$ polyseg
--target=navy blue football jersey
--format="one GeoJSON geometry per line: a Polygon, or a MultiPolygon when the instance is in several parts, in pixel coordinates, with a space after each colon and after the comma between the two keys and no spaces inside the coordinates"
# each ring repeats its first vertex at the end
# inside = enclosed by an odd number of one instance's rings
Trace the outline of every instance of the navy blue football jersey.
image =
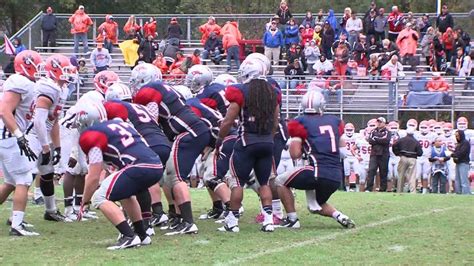
{"type": "Polygon", "coordinates": [[[201,102],[207,106],[220,112],[221,116],[225,117],[229,103],[225,97],[225,86],[217,83],[212,83],[207,86],[205,86],[203,90],[196,95],[196,96],[201,102]]]}

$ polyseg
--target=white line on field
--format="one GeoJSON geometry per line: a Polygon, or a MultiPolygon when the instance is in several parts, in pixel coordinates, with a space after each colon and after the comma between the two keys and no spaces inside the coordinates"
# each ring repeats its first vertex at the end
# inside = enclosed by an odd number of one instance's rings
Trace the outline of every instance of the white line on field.
{"type": "MultiPolygon", "coordinates": [[[[215,265],[226,265],[241,264],[247,261],[255,259],[269,254],[281,252],[292,249],[316,244],[320,244],[324,241],[329,240],[333,240],[338,237],[343,236],[350,234],[356,233],[362,230],[396,222],[403,220],[414,218],[431,214],[443,212],[457,208],[455,207],[448,207],[450,208],[439,209],[435,209],[428,211],[420,213],[404,216],[398,216],[388,219],[364,225],[359,226],[353,229],[349,229],[331,234],[299,242],[297,242],[277,248],[269,249],[247,256],[231,260],[224,262],[219,262],[215,265]]],[[[290,229],[283,229],[286,230],[292,230],[290,229]]]]}

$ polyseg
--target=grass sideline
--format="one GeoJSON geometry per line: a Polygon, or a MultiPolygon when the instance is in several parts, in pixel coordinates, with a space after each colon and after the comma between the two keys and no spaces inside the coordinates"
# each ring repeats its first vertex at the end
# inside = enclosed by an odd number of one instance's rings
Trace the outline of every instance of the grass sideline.
{"type": "MultiPolygon", "coordinates": [[[[0,265],[90,265],[185,264],[230,265],[235,264],[406,264],[474,264],[474,253],[471,248],[474,241],[474,228],[471,222],[474,216],[474,198],[469,196],[449,195],[418,195],[382,193],[351,193],[337,192],[330,200],[338,209],[347,214],[356,222],[356,229],[350,230],[343,229],[332,219],[309,214],[306,210],[304,193],[298,192],[297,197],[298,211],[302,225],[300,230],[279,229],[272,234],[260,232],[260,226],[254,223],[254,218],[259,209],[256,194],[246,189],[244,202],[245,212],[240,224],[241,232],[237,234],[216,232],[218,225],[211,221],[196,221],[200,230],[199,234],[166,238],[158,229],[151,246],[121,251],[106,251],[106,246],[114,242],[117,234],[113,227],[101,216],[100,220],[69,224],[47,222],[42,219],[43,207],[29,205],[26,220],[34,224],[41,236],[33,238],[14,238],[8,236],[8,228],[4,223],[10,213],[11,202],[5,204],[0,210],[0,250],[0,265]]],[[[204,212],[211,204],[206,191],[193,189],[192,194],[195,217],[204,212]]]]}

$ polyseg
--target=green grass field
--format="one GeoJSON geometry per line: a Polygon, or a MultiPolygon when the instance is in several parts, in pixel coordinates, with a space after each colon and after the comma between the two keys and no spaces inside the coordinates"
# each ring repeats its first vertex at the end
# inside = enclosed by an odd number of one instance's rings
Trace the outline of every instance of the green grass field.
{"type": "MultiPolygon", "coordinates": [[[[332,219],[310,214],[306,210],[304,193],[297,193],[297,202],[302,228],[296,230],[278,229],[273,233],[259,232],[260,226],[254,223],[254,218],[258,211],[258,201],[254,192],[246,190],[244,202],[245,212],[240,224],[241,232],[236,234],[216,232],[218,225],[211,221],[198,221],[199,234],[174,237],[166,237],[158,230],[151,246],[121,251],[106,251],[106,246],[114,242],[117,235],[115,230],[103,217],[98,221],[89,221],[70,224],[46,222],[42,219],[43,207],[29,205],[26,220],[34,224],[41,236],[34,238],[13,238],[8,236],[8,227],[3,223],[10,213],[10,203],[5,203],[0,212],[1,229],[0,234],[0,264],[5,265],[91,265],[178,264],[215,264],[219,265],[236,264],[438,264],[474,264],[474,227],[472,223],[474,216],[474,197],[453,195],[403,195],[387,193],[350,193],[338,192],[329,200],[337,208],[351,217],[356,223],[357,227],[350,230],[344,229],[332,219]]],[[[195,217],[204,212],[210,205],[209,199],[205,190],[193,190],[192,194],[195,217]]]]}

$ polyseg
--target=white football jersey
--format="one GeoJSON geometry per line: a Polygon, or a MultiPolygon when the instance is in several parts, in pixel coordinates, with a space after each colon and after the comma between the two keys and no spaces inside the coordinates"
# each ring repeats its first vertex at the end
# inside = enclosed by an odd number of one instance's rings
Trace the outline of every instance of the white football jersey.
{"type": "Polygon", "coordinates": [[[347,153],[347,157],[354,157],[354,156],[351,151],[351,150],[354,145],[356,145],[357,140],[360,138],[360,135],[355,133],[350,137],[349,137],[345,134],[342,135],[343,140],[345,141],[346,147],[348,152],[347,153]]]}
{"type": "Polygon", "coordinates": [[[37,97],[42,96],[49,98],[52,102],[52,104],[48,111],[48,120],[46,121],[46,125],[48,132],[51,130],[55,122],[59,117],[62,112],[65,102],[67,99],[68,90],[66,86],[62,88],[56,83],[52,79],[44,77],[36,82],[36,89],[37,97]]]}
{"type": "Polygon", "coordinates": [[[437,136],[437,134],[430,132],[426,134],[423,134],[418,131],[414,134],[415,139],[419,142],[422,148],[423,152],[422,158],[423,157],[427,158],[431,156],[431,150],[432,144],[435,139],[437,136]]]}
{"type": "Polygon", "coordinates": [[[362,157],[363,162],[367,162],[367,164],[370,160],[371,145],[368,142],[362,135],[361,137],[357,139],[355,144],[360,156],[362,157]]]}
{"type": "Polygon", "coordinates": [[[443,135],[442,137],[441,135],[441,140],[443,144],[444,145],[445,145],[448,150],[452,152],[455,149],[456,145],[456,138],[454,134],[450,135],[452,136],[447,137],[443,135]]]}
{"type": "MultiPolygon", "coordinates": [[[[15,110],[14,115],[18,128],[24,133],[28,127],[32,118],[33,107],[36,94],[35,91],[35,83],[29,79],[22,75],[17,74],[13,74],[7,79],[3,85],[3,92],[9,91],[17,93],[22,97],[16,109],[15,110]]],[[[6,128],[2,120],[0,118],[0,130],[1,128],[0,137],[2,139],[12,137],[12,135],[6,128]]]]}
{"type": "Polygon", "coordinates": [[[398,157],[393,153],[393,149],[392,148],[395,143],[400,139],[400,136],[398,132],[391,132],[391,139],[389,145],[389,150],[390,156],[391,158],[398,157]]]}

